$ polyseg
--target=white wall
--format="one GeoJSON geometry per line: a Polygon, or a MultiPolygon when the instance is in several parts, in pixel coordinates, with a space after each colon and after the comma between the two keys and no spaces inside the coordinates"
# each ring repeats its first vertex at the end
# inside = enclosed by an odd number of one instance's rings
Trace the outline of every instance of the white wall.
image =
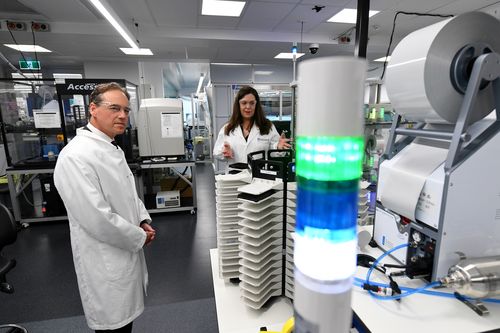
{"type": "Polygon", "coordinates": [[[84,62],[84,74],[85,78],[92,79],[98,79],[103,78],[108,79],[124,79],[134,84],[139,85],[139,68],[137,62],[84,62]]]}
{"type": "Polygon", "coordinates": [[[164,96],[163,67],[163,63],[159,62],[139,62],[139,76],[141,84],[150,84],[151,86],[152,98],[162,98],[166,96],[164,96]]]}
{"type": "Polygon", "coordinates": [[[212,83],[217,84],[289,84],[292,80],[293,72],[293,68],[291,64],[277,65],[242,64],[240,65],[210,64],[210,79],[212,83]]]}

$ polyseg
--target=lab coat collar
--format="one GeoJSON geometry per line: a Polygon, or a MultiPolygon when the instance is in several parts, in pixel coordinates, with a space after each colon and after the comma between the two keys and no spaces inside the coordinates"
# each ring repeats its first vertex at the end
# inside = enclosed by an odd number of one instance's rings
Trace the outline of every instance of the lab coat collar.
{"type": "Polygon", "coordinates": [[[104,133],[91,124],[89,123],[85,126],[89,129],[87,130],[86,130],[82,127],[77,129],[77,135],[80,135],[93,138],[107,143],[111,143],[113,140],[108,136],[104,133]]]}
{"type": "Polygon", "coordinates": [[[103,132],[98,129],[89,122],[86,126],[87,126],[88,130],[89,128],[91,132],[95,133],[100,137],[104,139],[109,142],[113,141],[115,139],[108,136],[103,132]]]}
{"type": "MultiPolygon", "coordinates": [[[[253,140],[256,137],[260,134],[260,131],[258,127],[254,121],[254,123],[251,129],[247,140],[247,144],[253,140]]],[[[242,134],[243,136],[243,133],[242,134]]]]}

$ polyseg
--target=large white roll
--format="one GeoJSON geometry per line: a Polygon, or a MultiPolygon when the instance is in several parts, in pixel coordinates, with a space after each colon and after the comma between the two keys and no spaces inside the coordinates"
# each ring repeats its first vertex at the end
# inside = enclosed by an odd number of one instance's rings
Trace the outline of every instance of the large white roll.
{"type": "MultiPolygon", "coordinates": [[[[457,119],[464,95],[457,91],[451,81],[451,73],[453,60],[456,54],[468,45],[473,44],[483,46],[495,52],[500,52],[500,22],[490,15],[480,12],[470,12],[435,24],[411,33],[400,42],[394,50],[387,68],[387,76],[386,80],[387,92],[394,109],[408,120],[415,121],[423,121],[429,123],[455,123],[457,119]]],[[[471,118],[471,122],[481,119],[494,109],[494,101],[491,89],[484,89],[479,92],[477,102],[471,118]]]]}
{"type": "Polygon", "coordinates": [[[303,61],[299,65],[298,82],[297,136],[358,136],[363,135],[364,131],[363,99],[367,65],[364,59],[352,57],[326,57],[303,61]]]}

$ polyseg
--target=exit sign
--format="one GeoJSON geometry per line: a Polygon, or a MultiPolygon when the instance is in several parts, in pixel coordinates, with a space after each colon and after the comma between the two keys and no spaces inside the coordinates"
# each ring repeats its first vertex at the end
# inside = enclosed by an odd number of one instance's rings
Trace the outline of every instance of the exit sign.
{"type": "Polygon", "coordinates": [[[40,61],[35,61],[27,60],[29,61],[20,60],[19,63],[20,69],[23,70],[40,70],[41,68],[41,66],[40,61]]]}

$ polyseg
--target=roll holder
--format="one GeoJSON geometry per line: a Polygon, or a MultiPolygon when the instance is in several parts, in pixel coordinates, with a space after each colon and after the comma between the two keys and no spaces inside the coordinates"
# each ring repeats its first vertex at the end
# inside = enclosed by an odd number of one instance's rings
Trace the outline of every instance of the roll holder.
{"type": "MultiPolygon", "coordinates": [[[[469,125],[469,120],[480,89],[487,89],[491,82],[494,95],[497,121],[485,131],[485,134],[494,134],[500,129],[500,55],[494,52],[479,55],[477,58],[471,58],[469,53],[463,50],[469,50],[473,47],[468,45],[458,52],[453,64],[460,64],[460,68],[470,68],[471,61],[473,61],[472,71],[470,75],[457,121],[452,132],[423,129],[426,123],[418,122],[413,129],[401,128],[400,125],[402,118],[400,114],[397,114],[392,123],[386,149],[382,158],[389,160],[417,137],[446,140],[450,141],[449,151],[445,163],[445,172],[451,170],[460,160],[463,156],[463,143],[470,141],[470,136],[467,132],[469,125]],[[396,141],[397,135],[403,135],[406,137],[396,141]]],[[[463,87],[463,71],[456,70],[457,66],[452,65],[450,72],[451,81],[456,90],[463,94],[463,89],[458,87],[463,87]]],[[[483,49],[483,51],[489,51],[489,49],[483,49]]]]}

